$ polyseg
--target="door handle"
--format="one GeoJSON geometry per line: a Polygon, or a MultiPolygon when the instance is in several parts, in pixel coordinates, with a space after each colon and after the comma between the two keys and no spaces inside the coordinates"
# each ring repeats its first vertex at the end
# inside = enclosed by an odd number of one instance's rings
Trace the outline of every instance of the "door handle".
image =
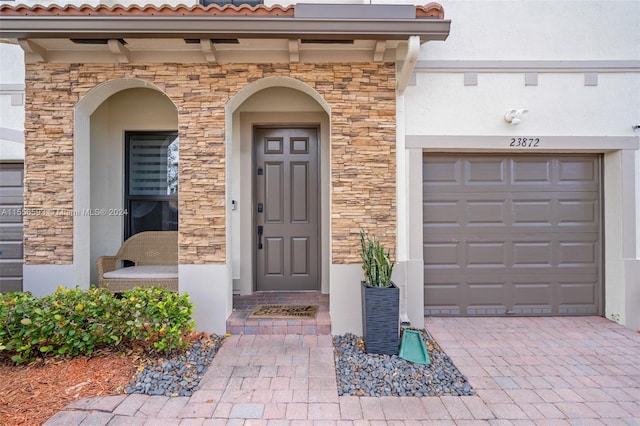
{"type": "Polygon", "coordinates": [[[263,247],[262,239],[263,231],[263,227],[262,225],[258,225],[257,227],[258,239],[258,249],[262,249],[263,247]]]}

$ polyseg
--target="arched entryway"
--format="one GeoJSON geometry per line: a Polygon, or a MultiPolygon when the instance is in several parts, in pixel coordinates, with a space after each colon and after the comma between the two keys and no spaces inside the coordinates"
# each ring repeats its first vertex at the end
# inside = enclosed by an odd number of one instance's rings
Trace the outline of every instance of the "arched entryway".
{"type": "MultiPolygon", "coordinates": [[[[311,203],[317,211],[318,255],[310,262],[317,261],[317,283],[301,287],[300,290],[314,289],[325,293],[329,292],[330,226],[330,108],[327,102],[311,87],[295,79],[284,77],[269,77],[250,84],[233,97],[226,106],[227,126],[227,172],[227,202],[232,207],[228,210],[227,231],[227,256],[230,262],[234,293],[245,295],[260,289],[256,263],[261,253],[257,250],[258,238],[255,232],[262,214],[258,210],[256,175],[261,167],[256,167],[255,133],[260,129],[271,129],[277,132],[288,131],[309,131],[317,136],[317,160],[318,172],[313,178],[317,186],[316,203],[311,203]]],[[[292,251],[290,247],[282,250],[288,257],[292,251]]],[[[284,289],[277,285],[271,289],[284,289]]],[[[296,289],[296,283],[288,289],[296,289]]],[[[285,264],[292,259],[285,259],[285,264]]]]}
{"type": "Polygon", "coordinates": [[[115,254],[125,238],[125,231],[132,216],[125,196],[127,180],[125,174],[125,138],[136,132],[148,134],[177,132],[178,126],[177,110],[172,101],[156,87],[141,79],[119,79],[103,83],[90,91],[75,106],[74,178],[75,185],[74,198],[74,281],[83,287],[96,282],[95,264],[98,255],[115,254]]]}

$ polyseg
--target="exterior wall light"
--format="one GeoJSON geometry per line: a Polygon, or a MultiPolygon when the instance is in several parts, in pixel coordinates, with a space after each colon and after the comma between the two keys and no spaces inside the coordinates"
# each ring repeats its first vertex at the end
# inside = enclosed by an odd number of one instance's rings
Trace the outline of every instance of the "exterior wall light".
{"type": "Polygon", "coordinates": [[[523,115],[529,112],[529,110],[525,109],[510,109],[504,116],[505,121],[511,124],[516,125],[520,124],[523,115]]]}

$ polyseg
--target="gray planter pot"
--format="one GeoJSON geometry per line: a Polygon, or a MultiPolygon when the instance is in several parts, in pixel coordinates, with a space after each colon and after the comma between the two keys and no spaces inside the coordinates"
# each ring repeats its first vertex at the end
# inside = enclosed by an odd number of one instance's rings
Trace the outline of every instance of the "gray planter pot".
{"type": "Polygon", "coordinates": [[[392,283],[392,287],[374,287],[368,286],[365,282],[361,282],[363,334],[366,352],[378,354],[397,355],[399,350],[399,288],[392,283]]]}

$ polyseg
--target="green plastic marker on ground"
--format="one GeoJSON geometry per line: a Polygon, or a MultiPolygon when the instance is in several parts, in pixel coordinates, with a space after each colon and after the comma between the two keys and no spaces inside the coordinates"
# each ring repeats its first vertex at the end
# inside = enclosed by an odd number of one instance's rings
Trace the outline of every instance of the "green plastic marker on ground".
{"type": "Polygon", "coordinates": [[[429,365],[430,363],[430,358],[424,341],[420,332],[416,330],[412,330],[404,329],[400,347],[399,356],[407,361],[429,365]]]}

